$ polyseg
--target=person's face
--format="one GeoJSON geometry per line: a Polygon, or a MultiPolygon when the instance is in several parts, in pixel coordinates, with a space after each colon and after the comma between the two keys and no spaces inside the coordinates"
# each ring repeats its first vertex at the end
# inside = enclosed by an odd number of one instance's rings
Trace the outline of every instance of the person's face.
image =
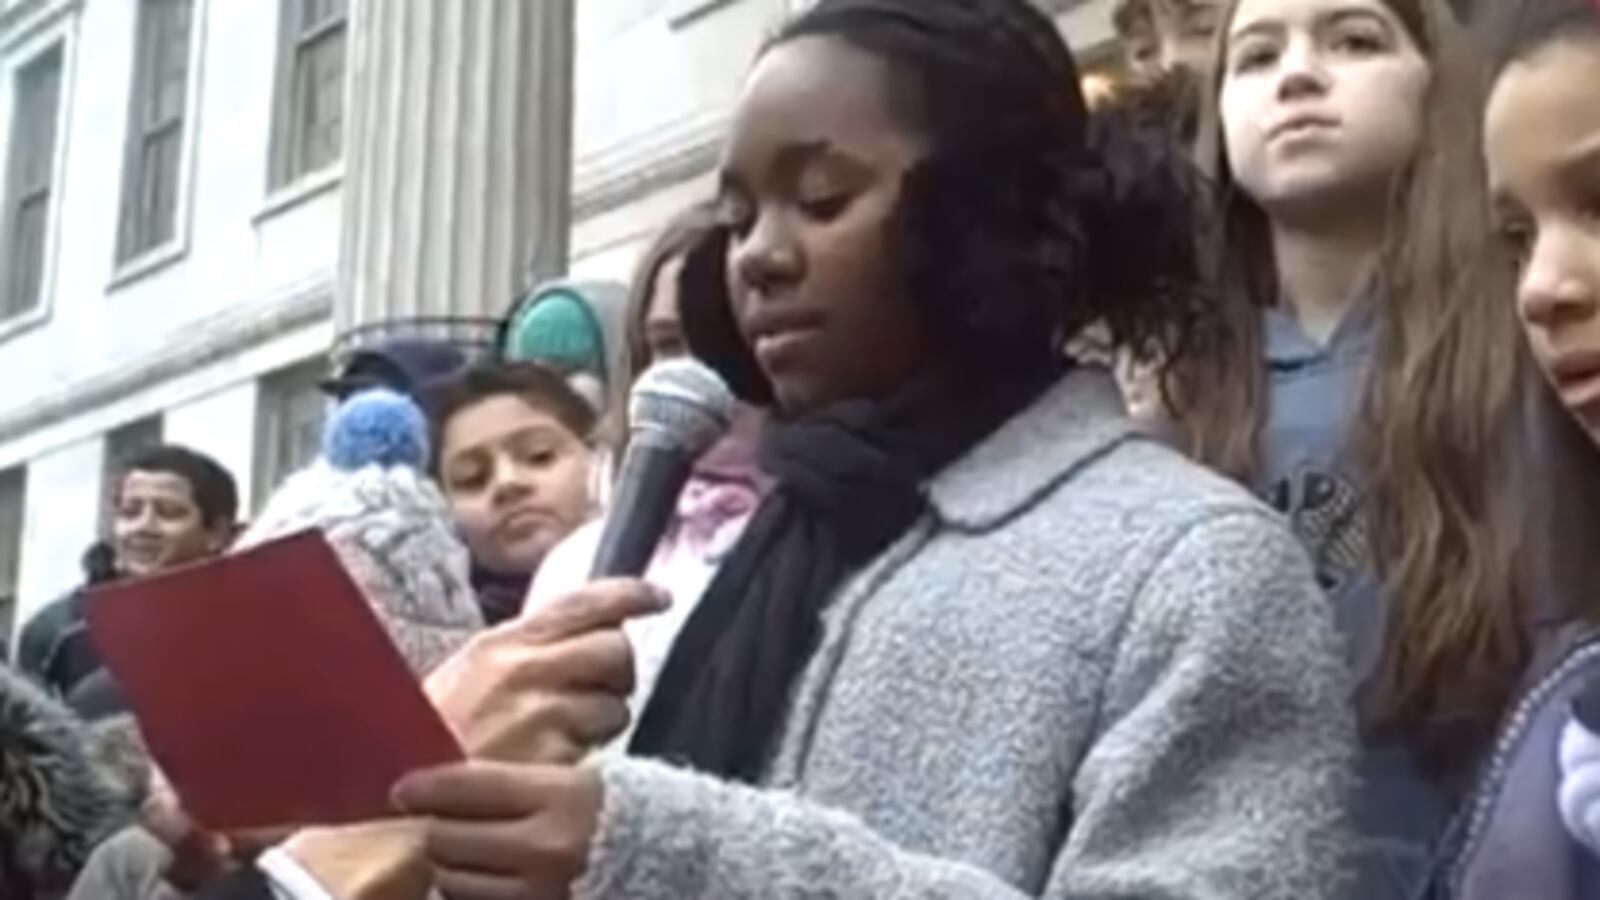
{"type": "Polygon", "coordinates": [[[1209,69],[1215,34],[1218,26],[1220,0],[1155,0],[1153,7],[1154,34],[1152,64],[1160,72],[1182,67],[1196,73],[1204,73],[1209,69]]]}
{"type": "Polygon", "coordinates": [[[189,482],[181,476],[165,472],[147,472],[135,470],[124,476],[117,492],[113,523],[113,540],[119,571],[131,576],[142,577],[213,556],[225,549],[233,523],[216,523],[207,528],[189,482]]]}
{"type": "Polygon", "coordinates": [[[678,256],[667,260],[659,268],[652,287],[651,300],[644,319],[644,336],[651,363],[687,356],[687,343],[682,331],[678,301],[678,279],[683,267],[683,257],[678,256]]]}
{"type": "Polygon", "coordinates": [[[1394,179],[1411,161],[1420,142],[1430,68],[1403,23],[1383,0],[1241,0],[1229,25],[1220,102],[1226,152],[1231,171],[1243,190],[1273,217],[1381,209],[1394,179]]]}
{"type": "Polygon", "coordinates": [[[911,304],[902,286],[892,227],[904,177],[925,154],[924,142],[891,116],[888,64],[838,41],[806,37],[781,44],[764,55],[752,71],[735,114],[722,163],[720,197],[722,219],[729,228],[728,276],[735,317],[760,366],[772,382],[780,409],[800,413],[849,398],[880,398],[894,393],[924,362],[923,339],[911,304]]]}
{"type": "Polygon", "coordinates": [[[1593,93],[1600,84],[1600,39],[1560,41],[1509,67],[1499,76],[1486,107],[1484,152],[1500,232],[1519,257],[1517,308],[1535,359],[1562,402],[1596,443],[1600,445],[1600,106],[1593,93]]]}
{"type": "Polygon", "coordinates": [[[490,397],[455,412],[442,431],[440,454],[440,477],[457,524],[477,564],[503,575],[522,575],[534,573],[549,551],[588,518],[592,508],[589,494],[590,452],[588,446],[553,416],[512,395],[490,397]]]}
{"type": "Polygon", "coordinates": [[[1141,21],[1126,34],[1121,39],[1125,69],[1136,79],[1154,79],[1162,72],[1162,46],[1160,37],[1152,21],[1141,21]]]}

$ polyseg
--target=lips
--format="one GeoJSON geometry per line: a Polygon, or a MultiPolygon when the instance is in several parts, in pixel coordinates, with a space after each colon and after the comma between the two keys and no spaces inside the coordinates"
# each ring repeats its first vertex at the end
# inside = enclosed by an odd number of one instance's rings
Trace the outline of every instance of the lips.
{"type": "Polygon", "coordinates": [[[1600,401],[1600,351],[1577,351],[1562,354],[1554,358],[1548,367],[1550,377],[1565,406],[1575,409],[1591,407],[1600,401]]]}
{"type": "Polygon", "coordinates": [[[1336,118],[1320,114],[1306,113],[1292,116],[1271,127],[1268,133],[1268,140],[1298,136],[1304,134],[1336,128],[1339,124],[1336,118]]]}
{"type": "Polygon", "coordinates": [[[127,556],[142,560],[153,559],[161,554],[164,545],[159,540],[134,538],[125,540],[122,545],[122,552],[127,556]]]}
{"type": "Polygon", "coordinates": [[[519,537],[551,522],[553,517],[543,509],[523,508],[511,512],[502,518],[494,530],[497,536],[519,537]]]}
{"type": "Polygon", "coordinates": [[[824,321],[822,314],[801,309],[782,308],[774,309],[757,309],[747,316],[744,323],[744,329],[758,362],[769,372],[786,367],[820,335],[824,321]]]}

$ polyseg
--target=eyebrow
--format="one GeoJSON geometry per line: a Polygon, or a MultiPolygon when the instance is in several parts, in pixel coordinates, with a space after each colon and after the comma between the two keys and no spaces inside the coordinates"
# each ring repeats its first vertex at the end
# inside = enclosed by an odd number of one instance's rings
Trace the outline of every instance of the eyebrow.
{"type": "MultiPolygon", "coordinates": [[[[1320,27],[1341,22],[1353,18],[1365,18],[1375,20],[1387,27],[1390,23],[1379,10],[1365,6],[1352,5],[1338,8],[1318,15],[1316,24],[1320,27]]],[[[1281,20],[1269,19],[1261,19],[1229,33],[1228,38],[1230,42],[1245,37],[1257,34],[1276,35],[1285,31],[1286,27],[1281,20]]]]}
{"type": "MultiPolygon", "coordinates": [[[[772,166],[781,177],[791,177],[819,158],[834,153],[833,143],[823,139],[808,141],[797,141],[786,144],[778,150],[772,166]]],[[[719,170],[718,179],[718,193],[722,194],[731,189],[745,189],[736,172],[726,166],[719,170]]]]}
{"type": "Polygon", "coordinates": [[[489,454],[494,447],[510,442],[532,438],[544,438],[558,443],[570,436],[577,438],[570,431],[561,426],[545,423],[536,423],[496,434],[484,440],[469,446],[458,448],[445,459],[445,464],[477,454],[489,454]]]}
{"type": "Polygon", "coordinates": [[[1256,37],[1276,37],[1282,34],[1286,29],[1281,23],[1270,21],[1257,21],[1229,33],[1227,38],[1228,50],[1232,49],[1233,44],[1247,38],[1256,37]]]}

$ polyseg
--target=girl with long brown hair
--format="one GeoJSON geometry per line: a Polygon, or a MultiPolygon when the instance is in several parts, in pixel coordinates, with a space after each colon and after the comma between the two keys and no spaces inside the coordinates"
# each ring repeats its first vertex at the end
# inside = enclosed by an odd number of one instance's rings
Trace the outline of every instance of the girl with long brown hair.
{"type": "MultiPolygon", "coordinates": [[[[1461,317],[1523,337],[1529,416],[1515,479],[1526,487],[1528,567],[1536,601],[1527,605],[1469,596],[1458,599],[1463,614],[1484,623],[1484,632],[1525,636],[1533,648],[1514,703],[1503,704],[1502,727],[1464,815],[1443,889],[1449,896],[1477,900],[1511,896],[1579,900],[1600,891],[1600,639],[1600,610],[1593,591],[1600,578],[1595,549],[1600,540],[1600,207],[1600,112],[1592,94],[1600,79],[1600,4],[1593,0],[1503,0],[1479,7],[1474,39],[1453,62],[1441,112],[1455,123],[1455,145],[1434,155],[1423,178],[1451,200],[1451,216],[1423,222],[1412,243],[1442,264],[1433,271],[1413,266],[1419,281],[1440,281],[1448,269],[1461,273],[1453,289],[1461,317]]],[[[1457,645],[1454,656],[1436,656],[1441,671],[1470,670],[1470,648],[1457,645]]]]}
{"type": "Polygon", "coordinates": [[[1442,209],[1441,184],[1412,177],[1430,133],[1447,140],[1449,122],[1429,122],[1435,64],[1454,37],[1455,23],[1443,0],[1234,0],[1225,15],[1203,108],[1197,157],[1216,181],[1221,203],[1215,254],[1232,338],[1218,353],[1180,363],[1172,386],[1184,437],[1194,455],[1250,485],[1285,513],[1313,556],[1360,683],[1367,744],[1352,807],[1365,847],[1349,897],[1408,897],[1425,878],[1456,799],[1459,777],[1491,731],[1523,658],[1517,635],[1480,611],[1515,600],[1515,541],[1503,489],[1490,475],[1501,469],[1514,393],[1514,346],[1507,329],[1455,320],[1451,280],[1413,277],[1438,261],[1408,239],[1413,211],[1442,209]]]}

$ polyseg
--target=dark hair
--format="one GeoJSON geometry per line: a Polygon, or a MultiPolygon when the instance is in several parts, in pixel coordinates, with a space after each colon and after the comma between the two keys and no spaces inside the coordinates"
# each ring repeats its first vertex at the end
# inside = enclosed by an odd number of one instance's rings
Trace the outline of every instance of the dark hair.
{"type": "Polygon", "coordinates": [[[238,514],[239,500],[235,480],[226,469],[209,456],[181,446],[163,445],[142,451],[130,458],[122,469],[123,475],[134,472],[167,474],[181,478],[188,483],[204,527],[209,528],[234,525],[238,514]]]}
{"type": "Polygon", "coordinates": [[[539,364],[526,362],[486,362],[474,365],[430,391],[426,399],[434,455],[433,466],[435,472],[442,461],[443,439],[450,421],[464,409],[494,397],[513,396],[535,409],[548,414],[582,441],[592,440],[596,426],[596,412],[559,374],[539,364]]]}
{"type": "Polygon", "coordinates": [[[92,544],[85,551],[80,560],[80,564],[87,584],[91,585],[99,585],[111,582],[118,578],[115,549],[109,542],[101,540],[92,544]]]}
{"type": "MultiPolygon", "coordinates": [[[[1162,359],[1175,360],[1199,342],[1213,306],[1204,290],[1194,235],[1202,181],[1173,142],[1091,117],[1082,96],[1077,67],[1052,20],[1024,0],[823,0],[787,23],[767,49],[804,37],[834,38],[889,62],[892,111],[906,127],[927,138],[931,153],[908,173],[894,226],[906,294],[917,307],[940,358],[962,371],[1012,370],[1049,364],[1085,326],[1103,321],[1113,342],[1162,359]]],[[[727,240],[720,228],[685,261],[684,330],[697,356],[722,372],[747,401],[768,402],[772,393],[733,324],[720,262],[727,240]]]]}
{"type": "Polygon", "coordinates": [[[631,283],[625,316],[621,373],[612,383],[608,433],[611,443],[618,449],[625,447],[629,435],[628,402],[632,385],[652,362],[645,326],[654,301],[656,284],[663,269],[672,261],[686,258],[691,249],[704,239],[716,225],[715,204],[700,201],[676,215],[657,236],[641,257],[631,283]]]}
{"type": "Polygon", "coordinates": [[[1096,111],[1103,115],[1122,119],[1132,128],[1168,134],[1186,147],[1194,142],[1199,126],[1201,80],[1191,67],[1180,65],[1169,68],[1150,78],[1133,79],[1118,85],[1112,90],[1109,101],[1096,111]]]}

